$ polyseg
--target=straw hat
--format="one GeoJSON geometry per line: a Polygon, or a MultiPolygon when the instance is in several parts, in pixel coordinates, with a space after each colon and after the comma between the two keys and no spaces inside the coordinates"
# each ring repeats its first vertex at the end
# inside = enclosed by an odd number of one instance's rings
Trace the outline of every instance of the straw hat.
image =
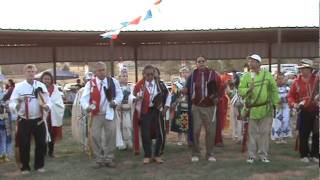
{"type": "Polygon", "coordinates": [[[315,68],[314,65],[313,61],[309,59],[303,59],[300,61],[300,65],[296,68],[302,69],[300,68],[309,68],[314,69],[315,68]]]}

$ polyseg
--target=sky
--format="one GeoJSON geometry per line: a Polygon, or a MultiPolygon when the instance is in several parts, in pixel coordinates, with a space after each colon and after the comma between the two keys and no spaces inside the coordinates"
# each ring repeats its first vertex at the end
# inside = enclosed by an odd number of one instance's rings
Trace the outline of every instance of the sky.
{"type": "Polygon", "coordinates": [[[153,18],[144,21],[137,25],[132,25],[122,30],[153,30],[198,29],[221,29],[244,28],[273,27],[319,26],[319,0],[163,0],[157,9],[153,4],[156,0],[0,0],[0,28],[5,29],[29,29],[52,30],[90,30],[101,31],[119,28],[121,22],[130,21],[140,15],[144,16],[148,9],[153,8],[153,18]]]}

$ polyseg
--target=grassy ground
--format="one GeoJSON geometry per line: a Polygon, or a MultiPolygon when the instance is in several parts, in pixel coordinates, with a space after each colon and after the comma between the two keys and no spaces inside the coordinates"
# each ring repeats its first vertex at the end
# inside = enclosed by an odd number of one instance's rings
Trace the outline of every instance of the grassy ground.
{"type": "Polygon", "coordinates": [[[117,167],[114,169],[105,168],[97,170],[90,168],[94,163],[82,151],[80,147],[71,137],[70,126],[64,126],[64,138],[56,147],[56,152],[57,158],[53,159],[50,158],[46,159],[46,172],[42,173],[32,172],[31,174],[22,176],[16,166],[13,162],[0,165],[0,179],[6,179],[49,180],[57,180],[74,179],[78,180],[99,179],[124,179],[128,180],[153,179],[168,179],[172,180],[203,179],[226,179],[230,180],[235,179],[266,179],[270,180],[275,179],[319,179],[319,167],[315,164],[306,164],[299,161],[297,153],[293,151],[293,142],[291,139],[288,144],[271,144],[271,164],[263,164],[260,162],[256,162],[252,165],[247,164],[245,155],[240,152],[240,144],[236,144],[230,139],[225,139],[225,146],[215,148],[217,163],[209,163],[203,159],[198,163],[190,163],[190,151],[187,146],[177,146],[175,142],[175,134],[170,134],[166,148],[164,158],[166,162],[160,165],[155,164],[147,165],[142,165],[142,156],[133,156],[130,151],[116,151],[116,157],[117,167]]]}

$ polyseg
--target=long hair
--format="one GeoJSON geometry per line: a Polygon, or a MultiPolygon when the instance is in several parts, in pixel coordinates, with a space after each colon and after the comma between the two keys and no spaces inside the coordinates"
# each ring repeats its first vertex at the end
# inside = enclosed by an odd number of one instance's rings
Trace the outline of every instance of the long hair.
{"type": "Polygon", "coordinates": [[[40,78],[40,81],[43,82],[43,77],[47,75],[48,76],[49,76],[51,80],[51,84],[50,84],[51,86],[54,82],[54,78],[52,74],[49,72],[47,71],[43,73],[42,74],[40,78]]]}
{"type": "Polygon", "coordinates": [[[9,79],[8,82],[10,86],[15,86],[15,81],[14,83],[13,79],[9,79]]]}

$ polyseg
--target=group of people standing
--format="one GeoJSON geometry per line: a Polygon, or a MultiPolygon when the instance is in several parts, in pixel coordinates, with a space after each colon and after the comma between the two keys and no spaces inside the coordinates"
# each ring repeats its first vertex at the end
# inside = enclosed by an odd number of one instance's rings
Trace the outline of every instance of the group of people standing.
{"type": "MultiPolygon", "coordinates": [[[[121,70],[119,77],[119,81],[113,78],[107,76],[106,65],[102,62],[98,62],[94,68],[94,76],[86,84],[80,97],[78,102],[74,101],[74,105],[80,105],[82,109],[81,115],[76,117],[85,124],[87,118],[90,118],[91,123],[88,123],[88,143],[95,158],[95,168],[100,168],[105,166],[110,167],[115,167],[113,149],[117,148],[121,149],[132,148],[135,155],[142,153],[140,149],[142,143],[143,154],[144,158],[142,163],[147,164],[152,162],[163,163],[164,159],[160,156],[164,153],[166,137],[169,127],[166,119],[170,110],[174,112],[173,118],[171,126],[172,130],[179,132],[181,137],[185,134],[188,136],[189,142],[194,147],[193,152],[193,161],[199,161],[200,153],[199,141],[201,126],[204,125],[206,130],[207,157],[209,161],[215,161],[213,154],[213,141],[210,140],[215,137],[216,109],[216,104],[221,93],[221,83],[220,76],[213,70],[208,68],[206,64],[207,60],[203,57],[197,58],[197,68],[192,74],[187,67],[181,68],[181,79],[175,83],[176,88],[175,92],[170,92],[163,81],[161,81],[159,69],[150,65],[145,66],[142,73],[143,77],[134,87],[127,84],[128,73],[126,69],[121,70]],[[196,127],[193,134],[192,127],[196,127]],[[189,119],[195,119],[198,121],[192,121],[189,119]],[[191,104],[193,105],[191,114],[191,104]]],[[[86,127],[75,121],[75,126],[86,127]]],[[[74,132],[79,131],[80,128],[75,128],[74,132]]]]}
{"type": "Polygon", "coordinates": [[[264,162],[270,162],[267,155],[270,139],[275,140],[277,144],[283,143],[287,143],[286,139],[293,136],[292,121],[296,121],[296,130],[298,130],[298,134],[296,138],[295,150],[300,151],[301,162],[319,162],[319,72],[311,59],[302,59],[298,68],[300,72],[296,78],[292,80],[290,87],[283,72],[276,73],[273,78],[270,73],[260,69],[261,57],[257,55],[248,56],[248,63],[250,71],[242,76],[239,87],[236,90],[231,99],[231,116],[234,130],[233,137],[239,137],[243,144],[248,141],[248,163],[253,163],[256,158],[255,152],[257,151],[260,159],[264,162]],[[309,140],[311,133],[311,147],[309,144],[309,140]],[[266,120],[260,117],[263,116],[270,119],[266,120]],[[245,136],[250,137],[247,141],[245,136]],[[298,115],[295,118],[294,114],[298,115]],[[238,121],[239,119],[245,121],[238,121]]]}
{"type": "MultiPolygon", "coordinates": [[[[114,149],[132,149],[135,155],[141,154],[141,143],[143,151],[143,163],[148,164],[152,162],[161,163],[165,162],[162,156],[165,149],[166,137],[169,127],[167,119],[171,119],[171,130],[178,133],[179,145],[183,142],[182,137],[186,138],[192,150],[191,162],[197,162],[201,159],[200,144],[200,136],[201,128],[204,127],[205,133],[205,159],[210,162],[215,162],[214,146],[222,142],[222,130],[223,124],[222,119],[225,109],[223,99],[227,91],[223,76],[207,66],[207,59],[201,56],[196,59],[196,68],[192,71],[186,67],[180,68],[180,78],[174,81],[170,92],[160,77],[159,69],[151,65],[146,65],[142,71],[143,78],[133,86],[128,84],[128,72],[125,68],[120,71],[119,80],[107,75],[106,63],[98,62],[93,67],[94,73],[86,74],[85,79],[86,85],[81,88],[76,96],[73,107],[72,133],[84,146],[86,151],[95,158],[94,168],[111,167],[116,167],[114,149]]],[[[270,134],[274,111],[277,106],[276,119],[284,118],[287,114],[286,109],[290,107],[297,109],[298,113],[298,121],[301,161],[306,162],[312,161],[319,162],[319,134],[318,130],[319,96],[319,74],[313,73],[314,68],[313,61],[304,59],[299,67],[301,74],[293,83],[290,89],[281,86],[281,73],[277,78],[277,83],[270,72],[260,69],[261,57],[256,53],[247,58],[250,71],[246,73],[240,78],[236,79],[232,101],[232,107],[234,126],[245,126],[247,133],[233,132],[243,139],[248,139],[246,145],[248,152],[247,163],[252,163],[258,158],[265,163],[271,162],[268,156],[270,134]],[[312,131],[312,147],[310,152],[308,146],[308,139],[312,131]]],[[[30,149],[31,135],[35,136],[35,158],[34,169],[40,172],[44,172],[44,158],[46,154],[54,158],[54,143],[62,137],[62,122],[64,107],[61,93],[54,84],[54,79],[50,73],[43,73],[40,81],[35,80],[36,66],[27,64],[24,68],[26,80],[17,84],[13,91],[9,101],[10,112],[17,114],[16,146],[18,147],[22,173],[26,174],[30,172],[30,149]]]]}
{"type": "Polygon", "coordinates": [[[43,73],[39,81],[34,79],[37,69],[35,65],[31,64],[28,64],[24,66],[23,70],[26,80],[16,84],[8,101],[11,115],[17,115],[16,121],[15,144],[15,157],[23,175],[30,173],[31,168],[29,163],[30,159],[30,149],[32,136],[34,137],[35,145],[35,150],[34,169],[39,172],[45,172],[44,166],[45,156],[54,157],[54,143],[62,138],[62,123],[64,108],[64,104],[62,99],[62,95],[55,84],[51,73],[43,73]]]}

